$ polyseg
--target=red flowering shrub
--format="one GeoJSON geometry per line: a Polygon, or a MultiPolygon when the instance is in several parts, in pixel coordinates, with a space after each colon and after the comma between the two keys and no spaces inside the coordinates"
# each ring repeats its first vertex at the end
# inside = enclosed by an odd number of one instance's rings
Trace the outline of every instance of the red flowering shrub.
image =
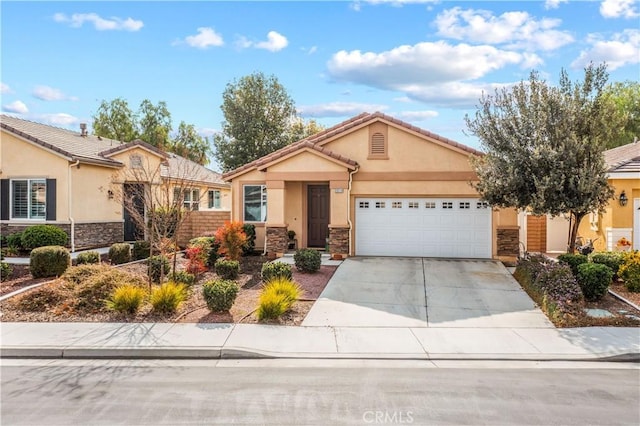
{"type": "Polygon", "coordinates": [[[224,226],[220,227],[215,233],[216,240],[219,244],[219,253],[227,259],[239,261],[242,255],[244,247],[247,241],[247,237],[243,229],[243,224],[240,222],[226,222],[224,226]]]}

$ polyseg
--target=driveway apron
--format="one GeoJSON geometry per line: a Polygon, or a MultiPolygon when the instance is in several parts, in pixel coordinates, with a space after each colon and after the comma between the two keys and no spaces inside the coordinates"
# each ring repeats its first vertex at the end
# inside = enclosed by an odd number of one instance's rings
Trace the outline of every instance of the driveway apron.
{"type": "Polygon", "coordinates": [[[355,257],[345,260],[335,273],[303,322],[304,326],[371,327],[457,327],[554,328],[551,324],[501,263],[492,261],[377,257],[355,257]]]}

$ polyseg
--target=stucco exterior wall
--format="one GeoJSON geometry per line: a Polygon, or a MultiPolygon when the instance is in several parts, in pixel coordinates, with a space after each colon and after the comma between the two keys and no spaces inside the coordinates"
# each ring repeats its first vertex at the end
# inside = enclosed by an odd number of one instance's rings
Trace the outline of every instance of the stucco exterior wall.
{"type": "MultiPolygon", "coordinates": [[[[122,205],[117,195],[110,199],[107,192],[111,187],[110,183],[117,169],[107,168],[85,164],[81,164],[71,168],[71,199],[63,200],[63,205],[58,204],[58,210],[59,214],[62,208],[67,209],[68,204],[71,203],[72,216],[76,223],[102,221],[112,222],[122,220],[122,205]]],[[[58,182],[57,189],[59,194],[62,186],[66,186],[66,181],[58,182]]],[[[119,192],[119,188],[115,189],[119,192]]]]}

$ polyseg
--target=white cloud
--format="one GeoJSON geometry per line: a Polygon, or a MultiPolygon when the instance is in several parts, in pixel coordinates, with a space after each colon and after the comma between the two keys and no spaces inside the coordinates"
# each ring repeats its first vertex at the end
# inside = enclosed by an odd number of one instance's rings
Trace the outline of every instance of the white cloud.
{"type": "Polygon", "coordinates": [[[405,103],[409,103],[413,102],[413,100],[407,96],[403,96],[399,97],[393,98],[393,101],[398,102],[405,103]]]}
{"type": "Polygon", "coordinates": [[[637,6],[638,2],[637,0],[603,0],[600,6],[600,12],[603,17],[608,18],[617,18],[622,17],[628,19],[640,16],[637,6]]]}
{"type": "Polygon", "coordinates": [[[354,51],[340,51],[334,54],[327,64],[330,75],[337,80],[354,82],[384,89],[394,89],[401,85],[406,86],[443,83],[451,81],[476,79],[505,66],[529,63],[530,59],[516,52],[501,50],[491,46],[473,46],[465,44],[451,45],[443,41],[436,42],[424,42],[411,46],[405,45],[381,53],[354,51]]]}
{"type": "Polygon", "coordinates": [[[425,110],[421,111],[404,111],[393,114],[402,120],[414,122],[425,121],[429,119],[437,117],[439,115],[437,111],[425,110]]]}
{"type": "Polygon", "coordinates": [[[267,35],[267,40],[257,42],[249,40],[246,36],[240,36],[237,40],[235,45],[239,48],[248,48],[252,47],[254,48],[267,50],[271,52],[276,52],[282,50],[288,46],[288,41],[286,37],[279,33],[275,31],[270,31],[267,35]]]}
{"type": "Polygon", "coordinates": [[[192,47],[200,49],[206,49],[213,46],[215,47],[224,45],[224,41],[221,35],[216,32],[213,28],[209,27],[201,27],[197,28],[198,34],[188,36],[182,41],[178,41],[172,44],[179,44],[183,42],[192,47]]]}
{"type": "Polygon", "coordinates": [[[491,11],[467,9],[465,10],[455,7],[444,11],[437,16],[434,22],[438,30],[438,34],[451,39],[471,41],[475,43],[504,44],[510,48],[524,48],[528,50],[542,50],[547,51],[556,49],[574,41],[573,36],[568,32],[555,29],[563,23],[558,19],[544,18],[538,21],[526,12],[506,12],[496,17],[491,11]]]}
{"type": "Polygon", "coordinates": [[[513,85],[515,83],[476,83],[454,82],[448,82],[444,84],[403,87],[399,87],[399,90],[404,91],[410,99],[430,104],[435,106],[451,108],[470,108],[476,106],[480,97],[484,94],[493,94],[495,90],[513,85]]]}
{"type": "Polygon", "coordinates": [[[35,87],[32,93],[33,96],[41,100],[47,101],[51,101],[70,100],[76,101],[79,99],[77,97],[69,96],[65,95],[61,90],[50,87],[45,85],[41,85],[35,87]]]}
{"type": "Polygon", "coordinates": [[[307,50],[307,54],[311,55],[312,54],[316,53],[318,48],[316,47],[318,46],[313,46],[307,50]]]}
{"type": "Polygon", "coordinates": [[[10,87],[7,84],[0,82],[0,93],[3,94],[7,94],[12,93],[12,91],[10,87]]]}
{"type": "Polygon", "coordinates": [[[26,114],[29,112],[28,108],[24,102],[17,100],[16,101],[6,104],[2,106],[3,111],[19,114],[26,114]]]}
{"type": "Polygon", "coordinates": [[[550,9],[557,9],[561,3],[568,3],[568,0],[546,0],[544,5],[545,9],[549,10],[550,9]]]}
{"type": "Polygon", "coordinates": [[[354,116],[364,112],[369,112],[382,111],[388,108],[386,105],[345,102],[331,102],[331,103],[312,105],[302,106],[298,107],[298,113],[303,116],[308,117],[322,118],[323,117],[335,117],[354,116]]]}
{"type": "Polygon", "coordinates": [[[48,124],[59,126],[63,126],[67,127],[69,126],[78,124],[80,121],[80,119],[76,117],[69,114],[63,113],[52,113],[50,114],[42,114],[38,116],[38,118],[48,124]]]}
{"type": "Polygon", "coordinates": [[[78,28],[82,26],[85,22],[89,22],[93,24],[95,29],[99,31],[115,30],[134,31],[139,31],[145,24],[140,20],[135,20],[131,18],[122,19],[118,17],[111,17],[107,19],[101,17],[95,13],[76,13],[69,16],[63,13],[56,13],[53,17],[54,21],[61,23],[68,23],[71,27],[78,28]]]}
{"type": "Polygon", "coordinates": [[[597,63],[606,62],[610,71],[629,64],[636,64],[640,63],[640,30],[634,30],[628,29],[620,33],[614,34],[610,40],[603,40],[600,35],[594,34],[589,36],[588,40],[592,46],[588,49],[582,51],[577,59],[572,62],[571,66],[575,68],[580,68],[586,66],[589,62],[593,62],[597,63]]]}

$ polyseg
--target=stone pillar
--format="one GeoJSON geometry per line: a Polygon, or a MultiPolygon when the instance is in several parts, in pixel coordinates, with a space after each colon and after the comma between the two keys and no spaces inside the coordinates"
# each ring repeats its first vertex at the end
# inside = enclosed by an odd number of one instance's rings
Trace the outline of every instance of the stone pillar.
{"type": "Polygon", "coordinates": [[[517,257],[519,254],[519,227],[498,227],[497,230],[497,255],[500,256],[517,257]]]}
{"type": "Polygon", "coordinates": [[[329,225],[329,251],[332,257],[338,258],[336,257],[343,258],[349,255],[349,228],[342,226],[333,226],[329,225]]]}
{"type": "Polygon", "coordinates": [[[266,234],[267,240],[266,244],[267,251],[270,256],[280,257],[287,251],[288,245],[287,226],[278,226],[266,225],[266,234]]]}

